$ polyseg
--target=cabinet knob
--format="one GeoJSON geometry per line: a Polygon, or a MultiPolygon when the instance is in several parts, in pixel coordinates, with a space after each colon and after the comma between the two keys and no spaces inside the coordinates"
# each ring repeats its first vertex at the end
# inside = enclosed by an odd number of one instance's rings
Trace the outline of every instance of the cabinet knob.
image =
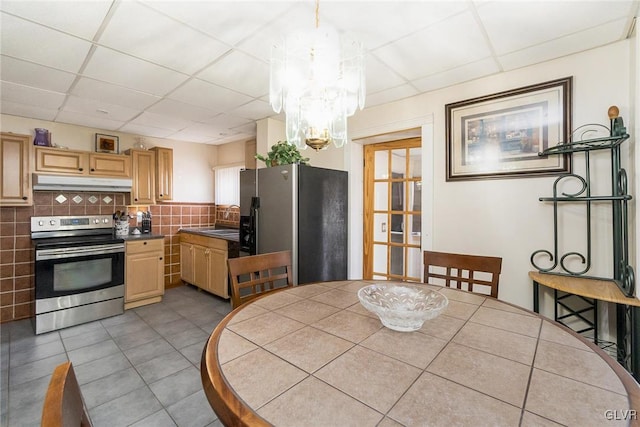
{"type": "Polygon", "coordinates": [[[160,197],[163,197],[163,194],[160,194],[160,197]]]}
{"type": "Polygon", "coordinates": [[[93,168],[92,168],[89,170],[93,172],[96,170],[93,168]]]}
{"type": "Polygon", "coordinates": [[[135,198],[134,201],[138,201],[138,198],[135,198]]]}
{"type": "Polygon", "coordinates": [[[159,260],[163,260],[163,257],[160,257],[159,260]]]}
{"type": "Polygon", "coordinates": [[[147,245],[147,242],[145,241],[144,240],[143,245],[147,245]]]}
{"type": "Polygon", "coordinates": [[[83,171],[83,168],[80,168],[77,170],[82,171],[83,171]]]}
{"type": "Polygon", "coordinates": [[[23,196],[22,198],[23,200],[27,200],[29,198],[27,196],[23,196]]]}

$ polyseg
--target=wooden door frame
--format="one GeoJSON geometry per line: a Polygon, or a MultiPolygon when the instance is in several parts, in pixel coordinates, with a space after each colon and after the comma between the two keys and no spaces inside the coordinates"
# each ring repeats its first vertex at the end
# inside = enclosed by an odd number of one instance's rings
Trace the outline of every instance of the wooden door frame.
{"type": "MultiPolygon", "coordinates": [[[[411,138],[392,141],[374,144],[364,145],[364,149],[363,198],[363,275],[364,280],[373,278],[373,243],[374,187],[374,164],[376,151],[397,149],[418,148],[423,149],[421,136],[411,138]]],[[[389,259],[387,259],[387,265],[389,265],[389,259]]],[[[407,163],[410,158],[407,157],[407,163]]]]}

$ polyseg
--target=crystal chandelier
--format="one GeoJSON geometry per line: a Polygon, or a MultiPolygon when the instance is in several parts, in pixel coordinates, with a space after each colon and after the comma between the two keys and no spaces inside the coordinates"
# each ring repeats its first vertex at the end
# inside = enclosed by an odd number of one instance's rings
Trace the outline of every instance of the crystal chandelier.
{"type": "Polygon", "coordinates": [[[270,103],[276,114],[284,109],[286,117],[286,137],[288,142],[295,145],[300,149],[306,149],[307,145],[317,150],[326,148],[332,141],[337,148],[344,146],[347,140],[347,118],[355,113],[356,109],[364,107],[365,95],[364,59],[362,44],[341,38],[333,28],[319,27],[319,0],[316,0],[315,18],[316,24],[313,31],[295,33],[285,38],[283,44],[273,46],[271,56],[270,93],[270,103]]]}

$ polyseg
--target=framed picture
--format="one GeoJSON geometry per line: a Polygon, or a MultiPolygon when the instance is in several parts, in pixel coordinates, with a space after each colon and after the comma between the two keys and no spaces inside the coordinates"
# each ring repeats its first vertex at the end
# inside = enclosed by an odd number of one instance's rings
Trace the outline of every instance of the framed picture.
{"type": "Polygon", "coordinates": [[[547,148],[568,141],[571,131],[571,103],[572,77],[560,79],[485,96],[445,105],[446,121],[446,181],[479,179],[525,177],[564,174],[571,172],[571,158],[570,154],[541,156],[537,155],[547,148]]]}
{"type": "Polygon", "coordinates": [[[110,153],[119,154],[119,137],[115,136],[96,133],[95,138],[95,148],[96,152],[110,153]]]}

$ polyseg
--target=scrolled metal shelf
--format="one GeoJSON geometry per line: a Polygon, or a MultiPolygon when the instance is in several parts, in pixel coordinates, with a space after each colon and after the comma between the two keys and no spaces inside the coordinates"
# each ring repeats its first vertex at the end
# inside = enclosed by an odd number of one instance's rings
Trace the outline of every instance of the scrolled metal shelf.
{"type": "Polygon", "coordinates": [[[578,152],[614,148],[618,146],[630,137],[629,133],[624,135],[604,137],[570,142],[564,143],[560,143],[556,146],[550,147],[537,154],[540,156],[563,154],[578,152]]]}
{"type": "Polygon", "coordinates": [[[633,199],[631,195],[625,194],[626,195],[614,196],[593,196],[585,197],[587,196],[575,197],[568,196],[564,197],[540,197],[538,201],[547,201],[570,202],[600,201],[624,200],[624,201],[633,199]]]}

